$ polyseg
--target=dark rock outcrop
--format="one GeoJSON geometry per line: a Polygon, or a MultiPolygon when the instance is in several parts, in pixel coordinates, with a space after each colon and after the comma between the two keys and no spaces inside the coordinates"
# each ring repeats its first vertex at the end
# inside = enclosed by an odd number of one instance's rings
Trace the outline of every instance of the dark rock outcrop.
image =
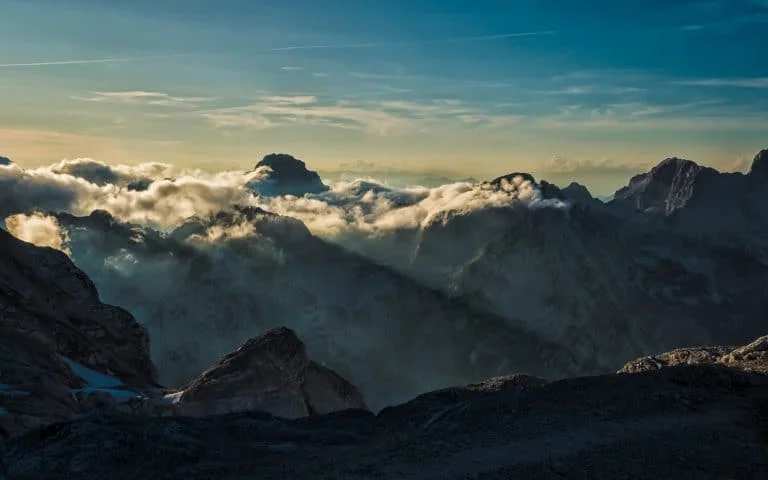
{"type": "Polygon", "coordinates": [[[173,407],[174,414],[192,416],[229,413],[257,410],[286,418],[295,418],[353,408],[368,409],[362,396],[353,385],[331,370],[309,360],[303,343],[291,329],[281,327],[249,340],[234,352],[224,357],[174,395],[178,398],[173,407]]]}
{"type": "Polygon", "coordinates": [[[13,164],[12,160],[10,158],[2,156],[0,156],[0,165],[3,166],[7,166],[13,164]]]}
{"type": "MultiPolygon", "coordinates": [[[[47,427],[5,443],[0,456],[6,478],[45,480],[68,475],[84,479],[226,478],[233,479],[333,478],[438,479],[480,478],[489,480],[515,478],[538,479],[581,477],[598,479],[649,478],[649,458],[653,461],[652,477],[658,479],[698,478],[711,480],[726,478],[762,479],[768,476],[768,376],[756,372],[753,364],[741,364],[739,368],[708,364],[709,355],[719,355],[717,348],[699,356],[705,364],[686,364],[628,374],[577,378],[548,383],[528,376],[504,377],[465,387],[455,387],[425,394],[407,403],[386,409],[377,415],[358,409],[299,419],[281,419],[258,411],[198,418],[156,418],[121,415],[97,415],[47,427]]],[[[763,339],[745,350],[762,350],[763,339]]]]}
{"type": "Polygon", "coordinates": [[[763,185],[768,181],[768,149],[763,149],[754,158],[750,168],[749,175],[750,179],[754,182],[763,185]]]}
{"type": "Polygon", "coordinates": [[[580,202],[586,204],[593,202],[596,200],[585,186],[575,182],[572,182],[566,187],[562,189],[562,193],[569,201],[576,202],[580,202]]]}
{"type": "Polygon", "coordinates": [[[86,387],[89,381],[71,368],[76,365],[114,379],[115,384],[122,383],[139,391],[156,388],[156,372],[149,355],[149,338],[146,330],[125,310],[102,303],[92,282],[64,253],[50,248],[40,248],[23,242],[0,230],[0,361],[0,407],[6,413],[0,417],[0,429],[11,435],[31,427],[76,414],[81,408],[70,390],[86,387]]]}
{"type": "Polygon", "coordinates": [[[281,153],[273,153],[266,156],[256,165],[255,169],[265,168],[269,169],[266,181],[262,180],[251,187],[261,195],[293,195],[300,196],[310,193],[321,193],[329,189],[322,181],[318,173],[307,169],[304,162],[290,155],[281,153]]]}

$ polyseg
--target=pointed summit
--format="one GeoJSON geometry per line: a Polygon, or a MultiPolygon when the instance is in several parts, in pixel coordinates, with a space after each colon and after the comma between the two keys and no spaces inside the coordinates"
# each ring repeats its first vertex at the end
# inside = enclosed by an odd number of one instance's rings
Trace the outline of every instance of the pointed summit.
{"type": "Polygon", "coordinates": [[[620,189],[614,194],[614,200],[621,202],[630,202],[638,210],[669,215],[682,208],[689,202],[694,191],[694,187],[702,176],[718,174],[716,170],[698,165],[696,162],[675,157],[665,159],[646,173],[637,175],[632,178],[627,186],[620,189]]]}
{"type": "Polygon", "coordinates": [[[327,186],[323,183],[318,173],[307,169],[304,162],[288,154],[278,153],[273,153],[266,156],[256,165],[256,169],[268,168],[269,172],[266,181],[263,180],[252,185],[260,194],[289,195],[301,196],[310,193],[320,193],[328,190],[327,186]]]}
{"type": "Polygon", "coordinates": [[[7,157],[1,156],[0,157],[0,166],[7,166],[13,164],[12,160],[7,157]]]}

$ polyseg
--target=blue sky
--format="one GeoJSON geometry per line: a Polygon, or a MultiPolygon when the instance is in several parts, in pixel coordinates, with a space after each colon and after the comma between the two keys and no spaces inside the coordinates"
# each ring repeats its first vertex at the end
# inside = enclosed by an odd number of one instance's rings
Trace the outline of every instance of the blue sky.
{"type": "Polygon", "coordinates": [[[605,186],[669,155],[680,155],[723,168],[739,168],[768,143],[767,0],[657,1],[587,1],[327,0],[322,2],[307,0],[4,0],[0,9],[0,151],[26,165],[46,163],[65,157],[89,156],[109,162],[162,161],[211,169],[248,167],[270,151],[293,152],[321,171],[355,170],[451,173],[482,178],[515,170],[529,170],[551,178],[566,177],[605,186]]]}

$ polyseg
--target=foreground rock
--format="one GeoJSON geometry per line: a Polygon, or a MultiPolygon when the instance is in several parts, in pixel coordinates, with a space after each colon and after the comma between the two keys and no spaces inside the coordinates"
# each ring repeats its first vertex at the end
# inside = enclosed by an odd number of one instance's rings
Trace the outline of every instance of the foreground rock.
{"type": "Polygon", "coordinates": [[[0,437],[16,435],[37,426],[74,417],[86,408],[111,401],[112,393],[121,398],[158,387],[155,381],[155,370],[149,355],[149,340],[146,330],[125,310],[101,303],[93,282],[61,252],[48,248],[39,248],[16,239],[0,229],[0,414],[0,437]]]}
{"type": "Polygon", "coordinates": [[[182,478],[273,479],[296,478],[328,479],[349,478],[432,479],[586,478],[595,479],[637,478],[768,479],[768,376],[758,373],[763,340],[739,350],[739,368],[711,364],[711,358],[729,350],[710,349],[685,358],[701,358],[704,364],[681,365],[629,374],[578,378],[549,383],[531,376],[500,377],[480,384],[428,393],[402,405],[385,409],[377,415],[358,409],[294,420],[282,419],[263,413],[253,412],[198,418],[156,418],[116,415],[98,416],[52,426],[6,443],[1,456],[7,479],[53,479],[68,475],[84,479],[182,478]]]}
{"type": "Polygon", "coordinates": [[[331,370],[309,360],[305,346],[292,330],[285,328],[277,328],[248,341],[234,352],[224,357],[198,377],[170,397],[175,401],[172,410],[175,415],[197,416],[258,410],[287,418],[297,418],[352,408],[368,410],[363,397],[354,386],[331,370]]]}

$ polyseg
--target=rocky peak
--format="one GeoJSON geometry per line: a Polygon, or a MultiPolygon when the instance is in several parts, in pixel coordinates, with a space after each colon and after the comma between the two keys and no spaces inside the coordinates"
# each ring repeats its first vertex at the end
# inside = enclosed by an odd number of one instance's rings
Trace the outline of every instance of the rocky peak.
{"type": "MultiPolygon", "coordinates": [[[[257,163],[256,169],[267,167],[271,170],[268,177],[273,189],[273,193],[282,195],[286,194],[297,195],[302,195],[308,193],[320,193],[328,190],[328,186],[324,185],[318,173],[307,169],[304,162],[288,154],[278,153],[274,153],[265,156],[261,161],[257,163]]],[[[263,188],[261,193],[264,193],[263,188]]]]}
{"type": "Polygon", "coordinates": [[[568,200],[572,201],[586,203],[595,200],[587,188],[587,187],[575,182],[572,182],[566,187],[562,189],[562,193],[568,200]]]}
{"type": "Polygon", "coordinates": [[[236,350],[217,361],[214,365],[180,390],[174,410],[177,414],[194,416],[210,414],[231,413],[253,410],[265,411],[281,417],[296,418],[350,408],[367,409],[362,396],[354,386],[333,371],[310,360],[307,355],[305,346],[294,331],[284,327],[280,327],[248,340],[236,350]]]}
{"type": "Polygon", "coordinates": [[[768,149],[763,149],[754,158],[748,175],[755,181],[762,182],[768,181],[768,149]]]}
{"type": "Polygon", "coordinates": [[[207,229],[215,226],[227,228],[243,224],[251,224],[259,235],[265,236],[281,242],[295,242],[304,241],[312,236],[305,224],[299,220],[294,218],[280,215],[267,211],[259,207],[235,205],[230,209],[218,212],[206,218],[192,217],[188,219],[171,233],[171,237],[180,240],[185,240],[191,236],[204,234],[207,229]]]}
{"type": "Polygon", "coordinates": [[[484,184],[494,189],[501,189],[506,187],[504,185],[529,182],[540,190],[544,199],[551,199],[566,200],[566,199],[561,190],[555,185],[545,181],[537,182],[534,176],[529,173],[519,172],[515,172],[498,177],[484,184]]]}
{"type": "Polygon", "coordinates": [[[618,202],[631,202],[638,210],[669,215],[682,208],[686,205],[694,193],[694,189],[700,177],[707,175],[718,175],[717,171],[707,167],[703,167],[692,161],[675,157],[665,159],[646,173],[634,176],[630,181],[628,186],[622,188],[615,193],[614,200],[618,202]]]}
{"type": "Polygon", "coordinates": [[[7,166],[13,164],[13,163],[8,157],[0,156],[0,166],[7,166]]]}

